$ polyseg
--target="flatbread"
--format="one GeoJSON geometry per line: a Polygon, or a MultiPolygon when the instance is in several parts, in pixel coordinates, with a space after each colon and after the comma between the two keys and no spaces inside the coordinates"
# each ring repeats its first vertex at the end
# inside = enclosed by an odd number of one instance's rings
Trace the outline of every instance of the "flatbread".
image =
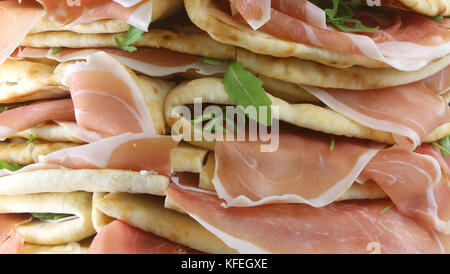
{"type": "Polygon", "coordinates": [[[208,253],[216,253],[220,254],[235,253],[237,252],[230,248],[214,235],[208,231],[191,217],[163,207],[164,199],[149,195],[134,195],[123,193],[115,193],[107,195],[102,199],[95,203],[94,207],[105,213],[105,214],[123,221],[131,225],[169,240],[176,243],[201,251],[208,253]]]}
{"type": "Polygon", "coordinates": [[[382,5],[402,10],[411,11],[429,16],[450,16],[450,1],[446,0],[382,0],[382,5]]]}
{"type": "MultiPolygon", "coordinates": [[[[279,120],[301,127],[329,134],[345,136],[371,140],[387,144],[395,144],[392,133],[370,129],[326,107],[307,103],[295,104],[291,104],[283,100],[268,94],[273,106],[279,106],[279,120]]],[[[214,150],[214,141],[208,143],[203,137],[201,141],[193,141],[193,135],[204,136],[201,128],[193,127],[191,121],[182,116],[181,114],[175,111],[177,106],[191,105],[194,104],[194,98],[202,98],[202,104],[229,105],[233,105],[225,91],[224,86],[220,79],[216,78],[203,78],[181,84],[170,92],[165,102],[165,117],[168,124],[174,130],[183,135],[184,140],[196,146],[199,146],[210,150],[214,150]]],[[[446,123],[435,130],[425,138],[425,142],[431,142],[439,140],[450,134],[450,123],[446,123]]]]}
{"type": "Polygon", "coordinates": [[[13,162],[22,165],[27,165],[32,164],[38,162],[40,156],[44,156],[52,152],[63,149],[73,147],[78,145],[72,143],[52,142],[44,142],[36,140],[28,144],[26,142],[24,139],[11,139],[11,140],[0,142],[0,160],[8,163],[13,162]]]}
{"type": "Polygon", "coordinates": [[[92,215],[92,222],[94,227],[97,232],[100,232],[103,228],[104,227],[110,223],[115,220],[115,219],[105,214],[97,208],[94,206],[98,201],[102,200],[105,196],[109,194],[110,193],[102,192],[95,192],[93,195],[92,204],[93,202],[92,215]]]}
{"type": "Polygon", "coordinates": [[[48,193],[12,196],[0,195],[0,213],[63,213],[76,215],[78,218],[55,223],[53,222],[43,222],[39,220],[34,220],[18,227],[16,231],[23,236],[25,242],[43,245],[57,245],[80,241],[96,233],[92,225],[91,219],[92,201],[92,193],[82,192],[74,192],[72,193],[48,193]]]}
{"type": "Polygon", "coordinates": [[[67,244],[59,245],[41,245],[26,243],[24,245],[22,253],[25,254],[86,254],[89,248],[92,241],[92,236],[79,242],[72,242],[67,244]]]}
{"type": "Polygon", "coordinates": [[[450,63],[450,55],[434,61],[418,71],[405,72],[390,68],[371,69],[358,66],[343,69],[335,68],[314,62],[291,57],[292,58],[277,58],[272,56],[256,54],[252,52],[242,49],[237,49],[237,61],[243,63],[244,67],[258,74],[264,75],[268,77],[292,83],[328,88],[339,88],[360,90],[382,88],[406,84],[422,80],[433,75],[446,68],[450,63]]]}
{"type": "Polygon", "coordinates": [[[102,169],[83,169],[79,170],[63,169],[51,169],[49,170],[41,170],[26,172],[21,172],[11,175],[0,177],[0,195],[19,195],[52,192],[53,193],[67,193],[76,191],[97,192],[118,192],[143,193],[163,196],[171,180],[167,176],[151,174],[142,174],[139,172],[120,170],[102,169]]]}
{"type": "MultiPolygon", "coordinates": [[[[77,25],[73,26],[65,26],[58,23],[54,22],[47,17],[43,17],[38,23],[31,31],[31,33],[43,32],[52,31],[61,31],[65,30],[72,31],[78,33],[114,33],[126,31],[128,30],[129,25],[127,22],[120,20],[102,20],[90,23],[77,25]]],[[[171,15],[182,8],[183,4],[182,0],[153,0],[152,22],[156,21],[160,19],[171,15]]]]}
{"type": "Polygon", "coordinates": [[[345,68],[357,65],[372,68],[390,67],[387,64],[373,60],[367,57],[340,53],[320,48],[283,40],[259,31],[254,31],[248,26],[237,22],[229,15],[220,10],[213,0],[185,0],[185,4],[187,12],[192,22],[205,31],[213,38],[222,43],[234,45],[241,48],[245,48],[256,53],[266,55],[271,55],[277,57],[296,57],[302,59],[315,61],[330,66],[341,68],[345,68]]]}
{"type": "MultiPolygon", "coordinates": [[[[235,59],[235,47],[217,42],[212,39],[204,32],[199,30],[195,31],[190,30],[191,26],[185,26],[181,25],[176,29],[165,29],[151,28],[148,32],[143,34],[141,38],[133,45],[137,47],[143,47],[164,48],[172,51],[220,59],[235,59]]],[[[21,43],[22,46],[45,48],[59,47],[70,48],[96,48],[107,47],[116,48],[117,45],[113,38],[119,36],[116,34],[78,34],[71,32],[64,31],[60,32],[49,32],[33,34],[28,35],[21,43]]]]}
{"type": "MultiPolygon", "coordinates": [[[[0,66],[0,103],[16,103],[30,100],[45,99],[49,99],[57,97],[70,96],[68,88],[63,85],[62,80],[68,66],[72,62],[66,63],[61,63],[56,67],[36,62],[13,60],[9,60],[0,66]],[[53,93],[49,93],[46,87],[51,89],[56,88],[64,92],[53,93]]],[[[155,130],[157,134],[164,134],[166,127],[163,114],[163,104],[165,97],[174,86],[174,84],[170,82],[141,75],[137,76],[129,69],[130,73],[140,89],[152,117],[155,130]]],[[[15,136],[20,136],[20,133],[15,136]]]]}
{"type": "Polygon", "coordinates": [[[173,172],[184,172],[199,173],[202,171],[203,165],[208,152],[206,149],[192,146],[183,142],[171,151],[170,159],[171,157],[171,165],[173,172]]]}
{"type": "Polygon", "coordinates": [[[45,140],[51,142],[68,142],[72,143],[81,144],[86,143],[78,138],[73,136],[69,130],[64,127],[54,123],[46,123],[48,124],[39,125],[17,133],[13,134],[10,138],[16,138],[18,137],[26,139],[30,137],[28,136],[35,135],[36,139],[45,140]]]}

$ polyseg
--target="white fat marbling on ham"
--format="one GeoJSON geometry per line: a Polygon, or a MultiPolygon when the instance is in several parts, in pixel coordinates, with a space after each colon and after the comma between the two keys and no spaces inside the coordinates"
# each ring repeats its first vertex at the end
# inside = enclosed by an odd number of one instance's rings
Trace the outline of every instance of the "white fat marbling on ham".
{"type": "Polygon", "coordinates": [[[255,30],[259,29],[262,26],[270,19],[271,5],[271,0],[255,0],[251,1],[243,0],[230,0],[231,5],[233,5],[235,10],[237,10],[246,20],[249,25],[255,30]]]}

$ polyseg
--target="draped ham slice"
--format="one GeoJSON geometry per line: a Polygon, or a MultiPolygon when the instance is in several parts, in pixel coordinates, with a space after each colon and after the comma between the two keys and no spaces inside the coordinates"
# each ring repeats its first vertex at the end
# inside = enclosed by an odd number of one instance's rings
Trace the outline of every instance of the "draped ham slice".
{"type": "Polygon", "coordinates": [[[129,225],[119,220],[115,220],[103,228],[95,237],[88,251],[91,254],[174,254],[201,253],[199,252],[157,236],[151,233],[145,232],[139,229],[129,225]]]}
{"type": "Polygon", "coordinates": [[[235,9],[244,17],[247,22],[254,30],[258,29],[270,20],[271,0],[230,0],[230,2],[235,9]]]}
{"type": "Polygon", "coordinates": [[[72,101],[71,99],[61,99],[63,100],[41,101],[25,106],[19,107],[0,113],[0,139],[3,140],[15,133],[29,128],[38,124],[54,120],[75,121],[74,111],[72,101]]]}
{"type": "Polygon", "coordinates": [[[185,72],[191,69],[197,70],[201,75],[211,75],[219,73],[225,73],[226,69],[226,61],[221,65],[212,65],[200,61],[198,56],[175,52],[163,49],[149,48],[138,48],[138,50],[132,53],[118,49],[110,48],[76,49],[65,48],[54,54],[51,49],[23,47],[14,55],[14,58],[46,58],[55,60],[59,62],[63,62],[86,59],[90,55],[103,51],[107,53],[122,64],[127,66],[134,70],[150,76],[158,77],[174,75],[173,74],[185,72]]]}
{"type": "Polygon", "coordinates": [[[39,158],[39,164],[51,164],[73,169],[115,169],[139,171],[145,171],[169,176],[171,175],[170,156],[170,151],[177,146],[177,142],[170,136],[155,135],[143,133],[138,134],[126,133],[121,135],[103,139],[90,144],[59,150],[39,158]]]}
{"type": "Polygon", "coordinates": [[[75,25],[87,23],[104,19],[116,19],[125,21],[134,26],[142,30],[147,30],[150,23],[153,7],[153,0],[133,1],[91,0],[80,0],[81,5],[77,5],[71,1],[49,0],[39,0],[45,8],[47,16],[52,20],[67,25],[75,25]]]}
{"type": "Polygon", "coordinates": [[[0,14],[2,39],[0,41],[0,64],[2,64],[19,45],[28,33],[41,18],[45,13],[41,6],[35,1],[28,0],[24,1],[20,4],[15,0],[10,0],[8,1],[0,1],[0,14]]]}
{"type": "Polygon", "coordinates": [[[222,201],[216,196],[181,189],[172,183],[167,191],[167,196],[175,206],[186,212],[193,218],[228,245],[242,253],[368,253],[372,251],[378,251],[382,253],[440,253],[445,251],[446,246],[441,246],[439,239],[433,232],[429,232],[413,220],[400,214],[396,209],[392,208],[383,214],[378,214],[391,203],[387,200],[337,202],[322,208],[316,208],[301,204],[275,204],[246,208],[225,208],[221,206],[222,201]]]}
{"type": "MultiPolygon", "coordinates": [[[[445,234],[450,234],[450,185],[441,178],[441,169],[439,162],[447,167],[443,168],[448,170],[447,163],[443,160],[438,161],[429,154],[439,158],[439,155],[430,153],[420,154],[396,147],[392,147],[378,153],[367,166],[364,170],[363,174],[376,182],[390,198],[401,213],[414,219],[445,234]]],[[[424,148],[422,151],[430,149],[424,148]]]]}
{"type": "Polygon", "coordinates": [[[430,90],[421,82],[418,82],[405,85],[387,88],[358,91],[339,89],[329,89],[306,86],[304,88],[334,110],[361,124],[373,129],[389,132],[393,134],[395,140],[400,146],[411,149],[415,149],[427,135],[441,125],[450,121],[450,112],[447,104],[443,98],[430,90]]]}
{"type": "Polygon", "coordinates": [[[143,132],[152,134],[155,132],[153,122],[141,92],[135,81],[136,76],[131,72],[110,56],[103,52],[100,52],[87,57],[87,62],[79,62],[68,67],[63,82],[70,90],[75,110],[76,119],[78,126],[84,129],[92,130],[114,136],[128,132],[137,133],[143,132]]]}
{"type": "MultiPolygon", "coordinates": [[[[306,13],[316,19],[306,18],[304,12],[307,1],[299,1],[295,4],[274,5],[277,1],[273,1],[270,18],[259,30],[283,39],[343,53],[354,55],[361,55],[384,62],[399,70],[408,71],[413,71],[421,69],[433,60],[447,55],[450,51],[450,33],[428,17],[399,11],[380,11],[372,9],[364,10],[354,10],[356,16],[365,26],[380,26],[379,30],[372,34],[358,34],[342,32],[334,28],[324,27],[326,23],[325,12],[306,13]],[[323,21],[320,25],[310,21],[316,22],[323,21]],[[414,54],[405,54],[405,52],[414,52],[414,54]]],[[[257,0],[241,1],[242,6],[238,11],[246,11],[246,6],[253,7],[257,0]]],[[[239,14],[246,19],[245,12],[239,14]]]]}
{"type": "Polygon", "coordinates": [[[435,74],[423,80],[423,82],[430,90],[439,94],[443,94],[450,90],[450,66],[447,66],[446,68],[435,74]]]}
{"type": "Polygon", "coordinates": [[[255,206],[263,204],[280,202],[285,203],[304,203],[316,207],[321,207],[332,203],[348,190],[366,165],[383,146],[366,141],[341,137],[335,137],[335,148],[330,150],[331,137],[327,135],[297,131],[290,131],[282,129],[279,135],[279,146],[277,150],[271,153],[261,152],[261,142],[257,141],[223,142],[216,142],[215,152],[216,166],[213,183],[219,197],[226,201],[226,206],[255,206]]]}
{"type": "Polygon", "coordinates": [[[0,254],[15,254],[20,253],[23,247],[24,242],[22,236],[14,232],[17,228],[17,227],[32,220],[31,215],[27,214],[0,214],[0,254]]]}

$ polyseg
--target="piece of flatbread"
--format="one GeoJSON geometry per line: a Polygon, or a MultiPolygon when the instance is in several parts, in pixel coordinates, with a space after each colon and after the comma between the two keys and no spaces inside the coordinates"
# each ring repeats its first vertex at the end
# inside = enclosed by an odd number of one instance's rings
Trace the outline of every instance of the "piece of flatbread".
{"type": "Polygon", "coordinates": [[[411,11],[429,16],[450,16],[450,0],[381,0],[381,5],[389,7],[409,11],[411,11]]]}
{"type": "Polygon", "coordinates": [[[33,194],[13,196],[0,195],[0,213],[62,213],[75,215],[77,218],[59,222],[45,222],[38,219],[34,219],[30,222],[19,226],[16,231],[23,236],[25,242],[34,244],[45,245],[59,245],[80,241],[95,234],[95,230],[92,224],[91,218],[92,202],[92,193],[82,192],[73,192],[71,193],[49,193],[33,194]]]}
{"type": "Polygon", "coordinates": [[[201,251],[208,253],[218,253],[222,254],[229,253],[236,253],[236,251],[230,248],[219,239],[190,217],[172,210],[164,208],[164,199],[149,195],[135,195],[123,193],[114,193],[105,196],[94,203],[94,207],[107,215],[125,222],[131,225],[169,240],[176,243],[201,251]]]}

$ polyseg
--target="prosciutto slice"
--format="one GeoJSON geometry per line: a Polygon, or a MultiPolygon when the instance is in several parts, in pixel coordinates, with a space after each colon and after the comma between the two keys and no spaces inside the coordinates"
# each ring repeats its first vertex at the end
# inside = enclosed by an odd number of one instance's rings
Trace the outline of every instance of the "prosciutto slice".
{"type": "Polygon", "coordinates": [[[14,233],[17,227],[32,220],[31,215],[27,214],[0,214],[0,254],[16,254],[21,253],[23,246],[24,242],[23,238],[20,234],[14,233]]]}
{"type": "Polygon", "coordinates": [[[412,219],[400,214],[394,207],[380,214],[391,202],[386,200],[337,202],[322,208],[316,208],[301,204],[274,204],[245,208],[225,208],[221,206],[222,201],[216,196],[203,193],[184,190],[171,183],[167,191],[167,195],[174,205],[187,213],[228,245],[242,253],[367,253],[371,252],[380,253],[442,253],[449,247],[444,246],[434,232],[428,231],[412,219]]]}
{"type": "Polygon", "coordinates": [[[74,109],[71,99],[64,99],[60,100],[42,101],[25,106],[23,106],[8,110],[4,112],[0,113],[0,139],[3,140],[15,133],[45,122],[56,120],[69,121],[75,121],[74,109]]]}
{"type": "Polygon", "coordinates": [[[29,0],[25,0],[19,4],[17,0],[9,0],[7,1],[0,1],[0,18],[1,22],[0,27],[0,31],[2,34],[2,38],[0,41],[0,64],[2,64],[19,45],[27,34],[42,17],[45,13],[44,9],[35,1],[29,0]]]}
{"type": "Polygon", "coordinates": [[[447,163],[443,160],[441,155],[434,153],[426,152],[431,150],[427,145],[419,151],[425,152],[425,154],[416,153],[403,149],[397,147],[393,147],[382,151],[376,155],[363,171],[363,174],[376,182],[388,195],[401,213],[414,219],[445,234],[450,234],[450,185],[441,176],[441,168],[439,163],[444,166],[442,169],[448,171],[447,163]],[[429,155],[436,157],[441,157],[439,161],[429,155]]]}
{"type": "Polygon", "coordinates": [[[178,244],[157,236],[151,233],[145,232],[139,229],[129,225],[119,220],[115,220],[103,228],[95,237],[88,251],[89,254],[185,254],[200,253],[200,252],[178,244]]]}
{"type": "MultiPolygon", "coordinates": [[[[281,0],[272,2],[272,8],[270,14],[270,19],[259,29],[264,32],[286,40],[353,55],[363,55],[375,60],[382,61],[399,70],[408,71],[419,70],[433,60],[447,55],[450,51],[450,33],[437,23],[425,16],[398,11],[381,11],[370,9],[360,10],[355,8],[354,12],[357,19],[361,20],[364,25],[369,27],[380,26],[379,30],[372,34],[358,34],[342,32],[330,27],[326,27],[326,21],[325,12],[304,12],[310,10],[306,6],[309,1],[281,0]],[[314,20],[304,14],[314,16],[314,20]],[[406,56],[405,52],[415,52],[406,56]]],[[[247,16],[247,7],[254,7],[258,0],[230,0],[235,6],[245,20],[247,16]]],[[[248,24],[253,27],[251,21],[247,20],[248,24]]]]}
{"type": "Polygon", "coordinates": [[[242,142],[217,142],[215,147],[216,167],[213,183],[219,197],[226,201],[226,206],[255,206],[263,204],[279,202],[286,203],[304,203],[316,207],[321,207],[332,203],[348,190],[367,164],[383,146],[366,141],[336,136],[334,149],[330,151],[331,137],[326,135],[282,129],[279,135],[279,147],[275,152],[267,153],[260,150],[261,142],[248,141],[242,142]]]}
{"type": "Polygon", "coordinates": [[[421,82],[416,82],[410,84],[387,88],[358,91],[339,89],[327,89],[314,87],[304,86],[303,87],[327,105],[336,111],[370,128],[392,133],[396,142],[401,146],[412,150],[419,146],[425,137],[438,127],[450,121],[450,112],[447,103],[442,97],[431,91],[421,82]]]}
{"type": "Polygon", "coordinates": [[[70,90],[74,106],[77,124],[83,129],[92,130],[112,136],[119,135],[127,132],[138,133],[144,132],[151,134],[155,132],[152,118],[145,102],[142,94],[134,79],[135,75],[110,56],[103,52],[101,52],[88,56],[86,62],[82,62],[72,65],[68,68],[63,82],[70,90]]]}
{"type": "Polygon", "coordinates": [[[250,26],[255,30],[259,29],[262,26],[267,23],[270,19],[271,4],[271,0],[254,0],[250,1],[246,0],[230,0],[231,5],[233,10],[236,9],[245,19],[250,26]]]}
{"type": "Polygon", "coordinates": [[[177,146],[177,142],[170,136],[154,135],[144,133],[136,134],[126,133],[121,135],[103,139],[99,141],[89,144],[56,151],[45,156],[39,159],[39,164],[51,164],[73,169],[115,169],[139,171],[144,171],[169,176],[171,175],[170,155],[170,151],[177,146]]]}
{"type": "Polygon", "coordinates": [[[203,75],[211,75],[221,73],[225,73],[226,69],[226,65],[225,61],[222,65],[212,65],[201,61],[198,56],[175,52],[163,49],[149,48],[138,48],[138,50],[132,53],[118,49],[110,48],[76,49],[65,48],[56,53],[52,53],[52,49],[22,47],[13,58],[46,58],[55,60],[59,62],[64,62],[76,60],[86,60],[88,56],[97,53],[101,51],[105,52],[122,64],[127,66],[133,70],[150,76],[157,77],[169,76],[178,73],[186,72],[191,69],[196,70],[203,75]]]}
{"type": "Polygon", "coordinates": [[[116,19],[125,21],[134,26],[142,30],[147,30],[150,23],[153,7],[153,0],[127,1],[97,0],[96,1],[86,0],[79,0],[80,5],[77,5],[75,1],[45,0],[39,0],[45,8],[47,17],[56,22],[66,25],[75,25],[87,23],[104,19],[116,19]]]}

